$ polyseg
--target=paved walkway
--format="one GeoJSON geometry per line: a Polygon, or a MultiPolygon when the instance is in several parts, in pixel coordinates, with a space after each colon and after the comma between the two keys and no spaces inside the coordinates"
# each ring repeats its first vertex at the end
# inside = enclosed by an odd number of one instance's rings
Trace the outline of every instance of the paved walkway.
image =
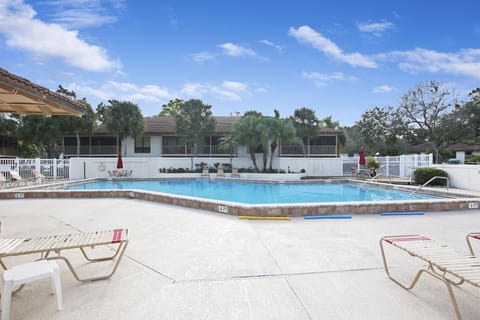
{"type": "MultiPolygon", "coordinates": [[[[49,294],[49,282],[42,281],[29,285],[13,297],[11,319],[219,319],[299,320],[322,319],[454,319],[454,314],[446,289],[442,283],[428,277],[423,278],[413,291],[407,292],[388,279],[383,269],[378,242],[382,235],[422,233],[460,248],[467,248],[463,237],[468,231],[480,231],[480,210],[428,213],[424,216],[403,216],[383,217],[376,215],[363,215],[343,220],[305,220],[297,217],[290,221],[248,221],[232,216],[151,202],[123,199],[23,199],[25,200],[1,200],[2,237],[25,237],[79,230],[86,231],[120,227],[128,227],[130,231],[130,242],[123,260],[116,274],[109,280],[83,284],[76,282],[62,261],[60,263],[64,294],[64,311],[56,311],[55,297],[49,294]]],[[[464,319],[480,319],[480,289],[467,285],[454,289],[464,319]]],[[[398,252],[391,252],[394,267],[392,271],[407,276],[409,266],[398,252]]],[[[32,259],[32,257],[11,257],[6,260],[11,265],[32,259]]],[[[71,251],[68,255],[81,264],[79,252],[71,251]]],[[[87,265],[82,267],[82,271],[95,272],[87,265]]]]}

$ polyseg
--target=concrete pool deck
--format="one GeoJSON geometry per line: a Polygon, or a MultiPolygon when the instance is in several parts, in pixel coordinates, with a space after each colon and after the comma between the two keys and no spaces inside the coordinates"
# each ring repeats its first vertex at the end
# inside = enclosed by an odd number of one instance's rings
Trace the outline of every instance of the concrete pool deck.
{"type": "MultiPolygon", "coordinates": [[[[62,278],[64,311],[56,311],[55,297],[51,295],[48,281],[39,281],[27,286],[12,298],[11,319],[281,319],[288,320],[336,319],[453,319],[455,315],[445,287],[441,282],[430,277],[422,277],[416,287],[409,293],[388,279],[384,271],[378,241],[384,235],[420,233],[445,242],[454,247],[467,250],[464,237],[467,232],[480,231],[480,210],[429,212],[422,216],[404,216],[382,217],[376,214],[355,215],[352,219],[337,220],[305,220],[297,216],[290,221],[257,221],[241,220],[235,216],[207,211],[133,199],[21,199],[17,200],[1,200],[2,237],[26,237],[75,231],[87,231],[123,227],[129,228],[130,241],[117,273],[109,280],[82,284],[76,281],[63,263],[59,262],[62,278]]],[[[480,289],[467,285],[454,288],[463,319],[479,319],[480,289]]],[[[409,259],[392,250],[393,272],[398,272],[401,277],[413,276],[409,259]]],[[[7,264],[14,265],[35,258],[23,256],[6,258],[7,264]]],[[[74,250],[64,252],[75,261],[81,263],[80,253],[74,250]]],[[[82,266],[83,271],[89,272],[88,266],[82,266]]]]}

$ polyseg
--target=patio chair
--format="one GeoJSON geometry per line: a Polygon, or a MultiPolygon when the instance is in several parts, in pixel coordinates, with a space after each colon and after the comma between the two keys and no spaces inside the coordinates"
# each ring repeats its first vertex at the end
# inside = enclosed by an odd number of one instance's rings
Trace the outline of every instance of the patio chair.
{"type": "Polygon", "coordinates": [[[476,256],[475,255],[472,244],[471,245],[471,240],[480,240],[480,232],[475,232],[467,234],[466,238],[467,244],[469,248],[470,253],[472,256],[476,256]]]}
{"type": "Polygon", "coordinates": [[[219,177],[225,177],[224,169],[222,165],[223,164],[219,164],[217,167],[217,172],[216,176],[219,177]]]}
{"type": "Polygon", "coordinates": [[[412,289],[416,284],[422,274],[426,273],[443,282],[447,288],[457,319],[461,319],[459,308],[454,294],[452,286],[460,285],[466,282],[476,287],[480,287],[480,259],[459,250],[454,249],[445,244],[420,235],[403,235],[399,236],[385,236],[381,238],[380,245],[383,262],[386,273],[391,280],[406,290],[412,289]],[[385,246],[387,244],[402,250],[420,262],[426,263],[426,266],[422,264],[413,280],[410,284],[404,284],[391,276],[387,261],[385,251],[385,246]]]}
{"type": "Polygon", "coordinates": [[[14,256],[36,254],[40,254],[39,260],[47,260],[60,259],[64,261],[77,281],[86,282],[107,279],[113,276],[122,258],[128,243],[128,229],[116,229],[110,230],[87,232],[80,232],[36,237],[24,239],[0,239],[0,265],[6,270],[8,270],[3,258],[14,256]],[[86,260],[93,263],[112,260],[117,258],[112,270],[108,273],[99,276],[87,277],[81,277],[66,256],[62,255],[62,252],[68,249],[79,249],[86,260]],[[115,254],[93,258],[87,254],[87,249],[93,249],[99,246],[110,246],[112,245],[116,246],[114,253],[115,254]]]}
{"type": "Polygon", "coordinates": [[[45,175],[44,175],[41,173],[35,170],[32,170],[33,178],[34,176],[34,181],[38,183],[42,183],[46,179],[45,175]]]}
{"type": "Polygon", "coordinates": [[[239,168],[232,168],[232,170],[231,177],[234,178],[239,178],[240,176],[238,169],[239,168]]]}
{"type": "Polygon", "coordinates": [[[203,165],[202,170],[201,176],[204,177],[209,177],[209,175],[210,177],[209,170],[208,166],[204,166],[203,165]]]}
{"type": "Polygon", "coordinates": [[[22,185],[25,186],[27,185],[27,181],[21,177],[19,173],[14,170],[10,170],[11,182],[12,186],[18,186],[22,185]]]}
{"type": "Polygon", "coordinates": [[[4,175],[0,172],[0,189],[9,188],[11,185],[10,181],[7,180],[4,175]]]}

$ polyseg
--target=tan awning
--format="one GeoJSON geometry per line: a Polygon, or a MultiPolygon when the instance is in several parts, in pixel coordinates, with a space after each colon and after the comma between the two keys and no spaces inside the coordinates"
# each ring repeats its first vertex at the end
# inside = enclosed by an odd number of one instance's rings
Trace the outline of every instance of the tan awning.
{"type": "Polygon", "coordinates": [[[16,113],[21,115],[32,114],[57,115],[74,115],[81,116],[86,110],[85,106],[80,103],[60,94],[53,92],[46,88],[33,83],[26,79],[13,74],[4,69],[0,68],[0,113],[16,113]]]}

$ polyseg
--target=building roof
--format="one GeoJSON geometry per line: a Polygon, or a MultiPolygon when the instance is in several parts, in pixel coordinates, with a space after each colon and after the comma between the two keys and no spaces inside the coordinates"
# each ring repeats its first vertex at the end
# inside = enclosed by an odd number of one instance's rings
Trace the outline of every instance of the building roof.
{"type": "MultiPolygon", "coordinates": [[[[144,119],[145,121],[144,135],[176,135],[176,122],[174,117],[168,116],[152,116],[144,119]]],[[[239,116],[214,116],[215,122],[215,134],[223,135],[232,132],[233,126],[237,121],[242,118],[239,116]]],[[[335,134],[339,132],[339,130],[328,128],[320,128],[320,135],[325,134],[335,134]]],[[[94,131],[97,134],[107,134],[110,132],[102,125],[94,131]]]]}
{"type": "MultiPolygon", "coordinates": [[[[150,134],[176,134],[176,122],[174,117],[168,116],[155,116],[153,117],[145,118],[145,133],[150,134]]],[[[233,128],[233,124],[240,119],[240,117],[232,116],[214,116],[215,122],[215,133],[219,134],[223,134],[231,132],[233,128]]]]}
{"type": "Polygon", "coordinates": [[[42,86],[33,83],[26,79],[11,73],[4,69],[0,68],[0,113],[15,113],[23,115],[28,114],[63,115],[75,115],[80,116],[85,112],[86,108],[84,105],[65,96],[52,91],[42,86]]]}

